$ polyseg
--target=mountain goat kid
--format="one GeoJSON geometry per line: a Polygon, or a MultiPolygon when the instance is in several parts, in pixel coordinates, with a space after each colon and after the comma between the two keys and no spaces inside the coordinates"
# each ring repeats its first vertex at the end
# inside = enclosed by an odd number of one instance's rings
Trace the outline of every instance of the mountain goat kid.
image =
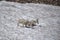
{"type": "Polygon", "coordinates": [[[30,20],[20,19],[19,18],[17,25],[18,27],[21,23],[23,28],[24,27],[30,28],[37,25],[38,23],[38,19],[34,20],[35,19],[28,21],[30,20]]]}

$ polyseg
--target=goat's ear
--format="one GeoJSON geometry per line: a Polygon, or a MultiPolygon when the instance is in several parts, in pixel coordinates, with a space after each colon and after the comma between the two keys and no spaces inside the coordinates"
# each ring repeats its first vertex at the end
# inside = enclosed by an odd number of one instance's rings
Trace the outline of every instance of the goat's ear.
{"type": "Polygon", "coordinates": [[[39,25],[39,21],[37,17],[37,22],[39,25]]]}

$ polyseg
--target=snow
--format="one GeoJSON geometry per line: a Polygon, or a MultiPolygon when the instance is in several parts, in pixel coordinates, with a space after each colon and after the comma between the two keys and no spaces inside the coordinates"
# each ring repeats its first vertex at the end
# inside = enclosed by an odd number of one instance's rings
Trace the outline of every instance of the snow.
{"type": "Polygon", "coordinates": [[[26,3],[24,4],[11,2],[1,1],[0,4],[0,40],[60,40],[60,7],[59,6],[55,6],[43,4],[38,4],[30,3],[26,3]],[[39,24],[36,26],[34,26],[34,29],[30,28],[22,27],[18,27],[17,24],[17,19],[20,19],[18,18],[22,18],[30,20],[33,19],[39,18],[39,24]],[[42,27],[37,26],[39,25],[42,27]]]}

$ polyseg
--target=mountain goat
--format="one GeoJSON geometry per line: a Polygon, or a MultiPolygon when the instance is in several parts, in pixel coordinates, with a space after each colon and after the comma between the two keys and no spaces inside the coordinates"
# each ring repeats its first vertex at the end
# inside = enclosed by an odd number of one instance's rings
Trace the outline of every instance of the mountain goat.
{"type": "Polygon", "coordinates": [[[30,20],[20,19],[19,18],[17,25],[20,26],[18,25],[22,24],[22,27],[26,27],[29,28],[37,25],[38,23],[38,19],[34,20],[35,19],[28,21],[30,20]]]}

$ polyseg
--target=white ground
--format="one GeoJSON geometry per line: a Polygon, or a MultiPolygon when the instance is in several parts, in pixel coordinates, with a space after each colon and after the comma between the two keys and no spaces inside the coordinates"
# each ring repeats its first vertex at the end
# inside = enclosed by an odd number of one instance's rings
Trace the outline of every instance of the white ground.
{"type": "Polygon", "coordinates": [[[0,40],[60,40],[60,7],[59,6],[55,6],[42,4],[37,4],[29,3],[31,4],[25,3],[27,4],[22,4],[10,2],[1,1],[3,2],[0,2],[0,40]],[[26,27],[22,28],[17,27],[17,19],[20,19],[18,18],[22,18],[30,20],[30,19],[34,19],[39,18],[39,22],[41,26],[42,27],[36,26],[34,29],[30,28],[24,28],[26,27]]]}

